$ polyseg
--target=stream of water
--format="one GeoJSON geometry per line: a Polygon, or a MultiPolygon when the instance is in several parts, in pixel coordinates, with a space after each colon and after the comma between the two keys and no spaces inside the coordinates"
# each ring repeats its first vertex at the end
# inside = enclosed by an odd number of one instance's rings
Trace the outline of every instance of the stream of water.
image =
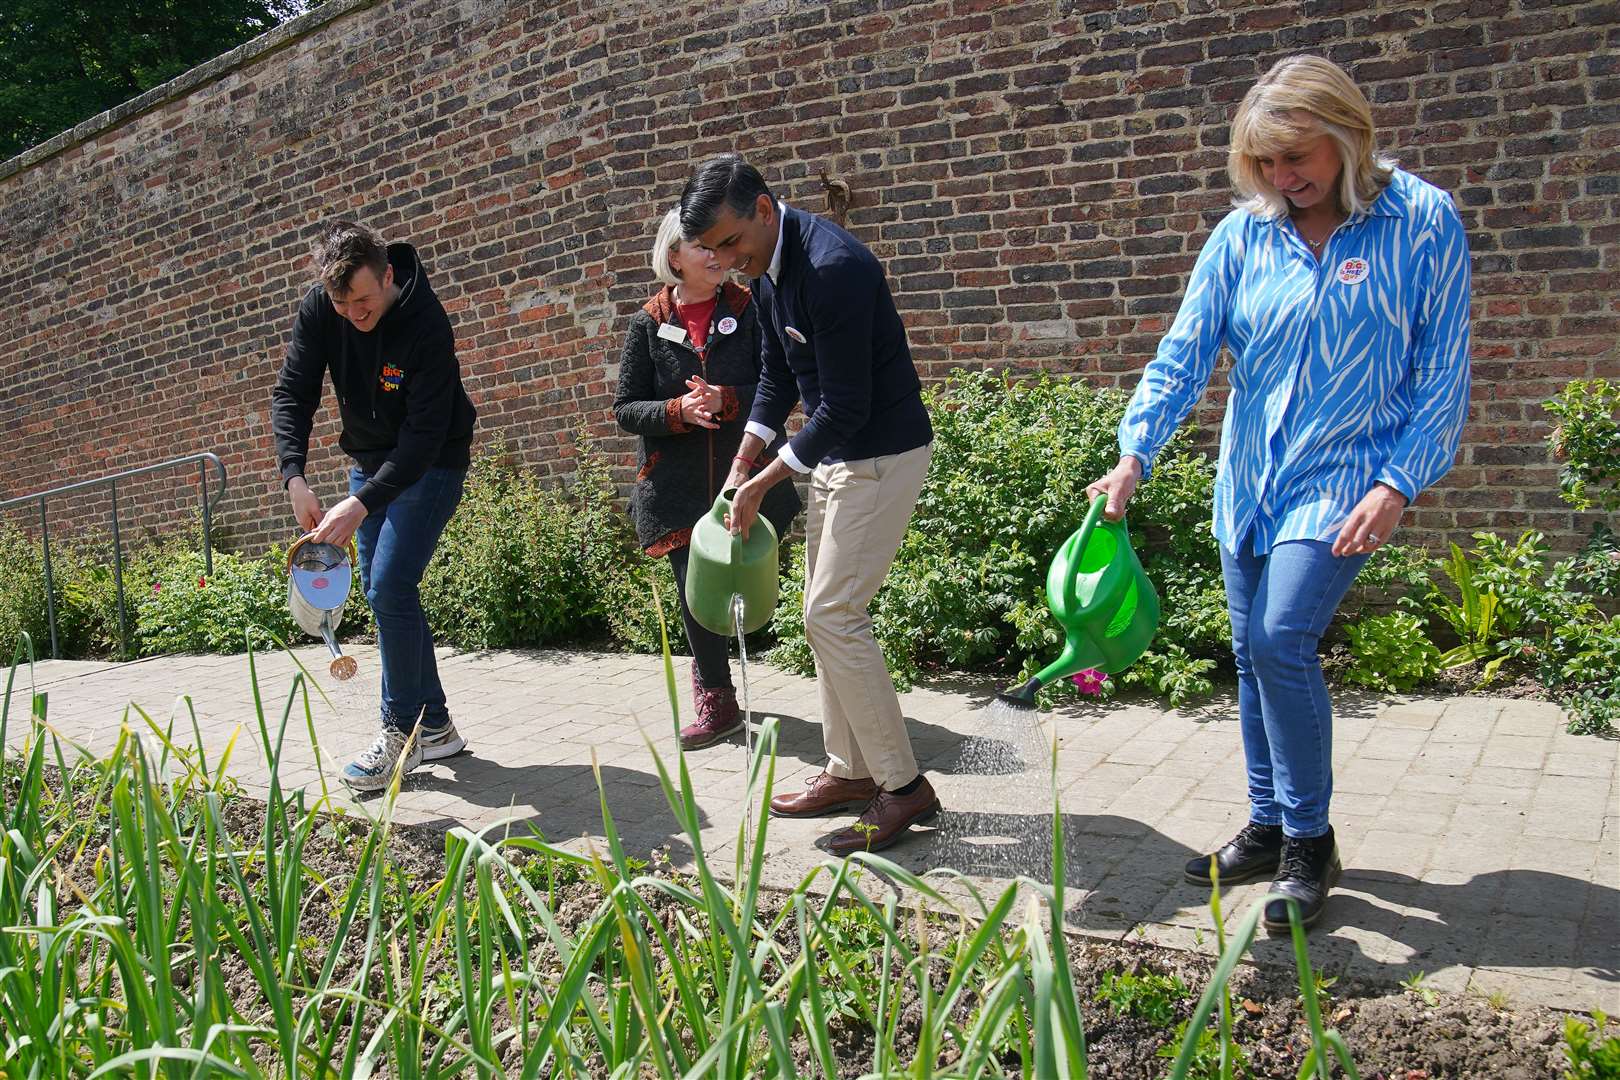
{"type": "Polygon", "coordinates": [[[733,594],[731,606],[734,630],[738,641],[739,657],[739,695],[743,726],[746,756],[745,762],[747,790],[745,801],[745,820],[746,836],[751,839],[754,833],[753,812],[753,769],[755,757],[754,735],[755,727],[751,717],[746,642],[743,628],[745,624],[745,602],[742,594],[733,594]]]}

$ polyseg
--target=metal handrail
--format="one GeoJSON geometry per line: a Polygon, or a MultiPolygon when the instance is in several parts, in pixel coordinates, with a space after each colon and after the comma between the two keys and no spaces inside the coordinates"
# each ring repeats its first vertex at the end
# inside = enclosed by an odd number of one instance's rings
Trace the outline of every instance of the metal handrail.
{"type": "Polygon", "coordinates": [[[114,548],[114,575],[118,602],[121,648],[124,658],[128,659],[129,649],[128,617],[123,582],[120,528],[118,516],[117,481],[196,462],[200,486],[202,517],[202,534],[206,573],[212,574],[211,517],[214,504],[225,491],[227,480],[225,468],[218,456],[210,452],[202,452],[106,476],[67,484],[41,492],[0,501],[0,511],[30,502],[38,502],[52,659],[59,659],[58,639],[53,579],[50,556],[47,502],[50,497],[105,484],[109,486],[111,497],[111,520],[114,548]],[[218,488],[210,498],[207,466],[211,462],[218,475],[218,488]]]}

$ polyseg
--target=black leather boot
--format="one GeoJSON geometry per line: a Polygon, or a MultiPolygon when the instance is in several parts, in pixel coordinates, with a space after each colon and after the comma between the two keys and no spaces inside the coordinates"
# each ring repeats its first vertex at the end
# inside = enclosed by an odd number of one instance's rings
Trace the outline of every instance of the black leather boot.
{"type": "MultiPolygon", "coordinates": [[[[1320,916],[1331,888],[1339,879],[1342,869],[1332,828],[1323,836],[1305,839],[1285,838],[1280,868],[1270,891],[1293,897],[1298,903],[1303,926],[1309,928],[1320,916]]],[[[1288,906],[1284,901],[1275,899],[1267,902],[1263,916],[1263,924],[1268,931],[1287,933],[1290,929],[1288,906]]]]}
{"type": "Polygon", "coordinates": [[[1212,855],[1204,855],[1188,861],[1185,868],[1186,880],[1207,887],[1211,887],[1210,866],[1211,857],[1216,860],[1221,885],[1238,884],[1271,874],[1278,868],[1283,846],[1283,831],[1281,825],[1267,825],[1250,822],[1234,838],[1212,855]]]}

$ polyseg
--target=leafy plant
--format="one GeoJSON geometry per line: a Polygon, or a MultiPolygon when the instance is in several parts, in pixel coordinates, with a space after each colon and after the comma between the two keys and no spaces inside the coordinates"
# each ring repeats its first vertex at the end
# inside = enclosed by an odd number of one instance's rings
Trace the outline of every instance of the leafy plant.
{"type": "Polygon", "coordinates": [[[1439,1003],[1439,994],[1424,982],[1425,972],[1417,971],[1398,981],[1400,985],[1406,992],[1418,997],[1426,1006],[1433,1007],[1439,1003]]]}
{"type": "Polygon", "coordinates": [[[1557,397],[1543,403],[1543,407],[1560,421],[1550,438],[1554,458],[1561,462],[1560,477],[1561,495],[1577,510],[1599,509],[1611,511],[1620,510],[1620,418],[1620,384],[1599,379],[1569,382],[1557,397]]]}
{"type": "Polygon", "coordinates": [[[1173,709],[1193,700],[1209,696],[1213,691],[1213,683],[1207,676],[1217,665],[1213,659],[1191,656],[1185,648],[1174,642],[1160,642],[1119,677],[1126,685],[1144,685],[1163,697],[1173,709]]]}
{"type": "Polygon", "coordinates": [[[1115,1014],[1142,1018],[1157,1026],[1168,1026],[1174,1018],[1180,1003],[1187,995],[1187,987],[1178,977],[1150,972],[1111,971],[1104,974],[1094,1000],[1105,1002],[1115,1014]]]}
{"type": "Polygon", "coordinates": [[[1609,1018],[1600,1010],[1594,1010],[1591,1025],[1576,1016],[1566,1017],[1564,1023],[1565,1054],[1569,1067],[1563,1074],[1565,1080],[1612,1080],[1620,1076],[1620,1037],[1603,1034],[1609,1018]]]}
{"type": "Polygon", "coordinates": [[[1441,668],[1451,668],[1482,661],[1486,663],[1483,682],[1489,681],[1506,658],[1495,647],[1500,637],[1497,626],[1497,616],[1500,600],[1494,593],[1482,590],[1475,584],[1472,564],[1459,546],[1450,544],[1451,556],[1442,566],[1459,593],[1459,601],[1453,602],[1445,595],[1436,591],[1436,608],[1461,640],[1459,645],[1441,655],[1439,661],[1441,668]]]}
{"type": "Polygon", "coordinates": [[[1398,611],[1388,615],[1367,617],[1345,626],[1354,663],[1342,675],[1349,683],[1387,692],[1404,692],[1412,689],[1434,674],[1440,667],[1440,652],[1429,639],[1423,622],[1409,612],[1398,611]]]}

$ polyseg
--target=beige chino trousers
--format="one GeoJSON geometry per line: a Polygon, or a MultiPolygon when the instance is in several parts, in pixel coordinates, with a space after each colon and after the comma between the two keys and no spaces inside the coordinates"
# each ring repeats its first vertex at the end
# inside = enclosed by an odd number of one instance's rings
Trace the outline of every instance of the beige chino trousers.
{"type": "Polygon", "coordinates": [[[905,785],[919,774],[892,680],[873,632],[868,608],[885,577],[903,539],[928,470],[932,444],[900,454],[821,465],[812,470],[807,524],[807,565],[804,611],[806,637],[815,656],[828,772],[840,778],[871,778],[885,790],[905,785]]]}

